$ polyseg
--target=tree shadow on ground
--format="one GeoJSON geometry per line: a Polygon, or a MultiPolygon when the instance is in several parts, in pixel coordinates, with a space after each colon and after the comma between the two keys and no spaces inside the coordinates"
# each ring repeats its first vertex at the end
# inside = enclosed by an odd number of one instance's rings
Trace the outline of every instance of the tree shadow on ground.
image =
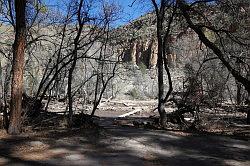
{"type": "Polygon", "coordinates": [[[117,126],[109,122],[113,119],[103,119],[104,129],[61,129],[41,132],[32,136],[8,137],[0,140],[0,165],[2,160],[4,161],[3,165],[46,165],[50,166],[59,165],[121,165],[125,166],[144,165],[202,165],[208,166],[213,165],[250,165],[250,147],[249,141],[234,139],[230,137],[214,135],[189,133],[185,132],[178,132],[159,130],[154,130],[117,126]],[[39,144],[31,145],[31,142],[42,141],[42,145],[39,144]]]}

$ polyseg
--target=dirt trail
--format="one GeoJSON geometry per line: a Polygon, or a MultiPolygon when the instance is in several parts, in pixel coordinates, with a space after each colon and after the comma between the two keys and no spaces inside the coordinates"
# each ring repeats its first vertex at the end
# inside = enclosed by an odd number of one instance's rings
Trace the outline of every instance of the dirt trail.
{"type": "MultiPolygon", "coordinates": [[[[63,128],[57,128],[54,130],[34,132],[15,137],[10,137],[0,130],[0,165],[32,165],[36,166],[38,165],[55,166],[59,165],[68,166],[107,166],[111,165],[128,166],[152,166],[156,165],[169,166],[185,166],[202,165],[208,166],[221,165],[244,166],[250,165],[250,142],[249,137],[233,137],[210,134],[209,135],[184,132],[142,129],[133,127],[133,125],[129,126],[133,120],[140,121],[145,121],[149,115],[154,114],[153,110],[155,106],[155,101],[143,101],[139,102],[123,101],[110,101],[103,104],[97,111],[97,115],[101,117],[99,123],[102,129],[76,129],[70,130],[63,128]],[[120,119],[118,125],[116,120],[120,115],[128,113],[137,109],[137,107],[147,107],[140,112],[133,115],[128,116],[125,121],[125,126],[122,124],[124,119],[120,119]],[[110,107],[113,109],[108,109],[110,107]]],[[[53,105],[53,112],[58,110],[59,106],[53,105]]]]}
{"type": "Polygon", "coordinates": [[[101,118],[100,124],[105,128],[99,132],[87,131],[75,129],[70,131],[64,130],[46,132],[28,136],[14,137],[3,136],[0,140],[0,165],[44,165],[48,166],[61,165],[76,165],[99,166],[119,165],[123,166],[146,165],[150,166],[155,165],[174,165],[205,165],[209,166],[214,165],[230,165],[245,166],[250,165],[250,142],[246,140],[233,139],[229,137],[219,136],[198,135],[190,133],[155,130],[150,130],[126,127],[117,126],[113,124],[114,118],[101,118]]]}

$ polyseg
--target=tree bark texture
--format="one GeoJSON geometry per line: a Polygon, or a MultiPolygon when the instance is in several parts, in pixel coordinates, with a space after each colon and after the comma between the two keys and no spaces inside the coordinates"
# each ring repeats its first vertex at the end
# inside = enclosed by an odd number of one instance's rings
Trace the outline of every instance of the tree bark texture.
{"type": "Polygon", "coordinates": [[[26,23],[25,16],[26,0],[15,0],[15,11],[16,15],[15,34],[15,39],[13,47],[13,53],[12,74],[11,94],[10,113],[10,121],[8,129],[8,133],[11,134],[19,134],[21,131],[21,123],[22,101],[23,84],[24,62],[25,47],[26,41],[26,23]]]}

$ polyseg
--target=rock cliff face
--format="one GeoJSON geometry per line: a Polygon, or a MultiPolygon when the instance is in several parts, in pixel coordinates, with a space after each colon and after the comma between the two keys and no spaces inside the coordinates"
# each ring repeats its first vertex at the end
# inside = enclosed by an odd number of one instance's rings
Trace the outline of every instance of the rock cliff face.
{"type": "Polygon", "coordinates": [[[153,68],[156,66],[157,60],[157,43],[155,39],[156,30],[155,25],[155,21],[154,14],[150,13],[149,13],[135,20],[129,24],[122,26],[118,28],[113,31],[114,37],[116,41],[118,44],[119,49],[122,50],[122,58],[124,62],[130,62],[132,65],[137,66],[142,64],[146,66],[148,68],[153,68]]]}
{"type": "MultiPolygon", "coordinates": [[[[144,39],[135,40],[129,44],[123,53],[122,57],[124,62],[130,62],[134,65],[138,65],[137,66],[142,64],[146,66],[148,69],[155,68],[157,64],[157,59],[158,47],[157,40],[154,38],[150,39],[148,39],[142,40],[144,39]]],[[[172,67],[176,65],[177,56],[175,52],[176,51],[172,51],[170,55],[169,53],[167,56],[168,61],[172,67]]]]}
{"type": "MultiPolygon", "coordinates": [[[[129,62],[134,65],[137,66],[142,64],[146,66],[148,69],[155,68],[157,64],[157,60],[158,46],[156,36],[156,23],[155,16],[153,13],[149,13],[135,20],[131,23],[124,26],[122,26],[118,28],[113,31],[113,37],[117,40],[117,44],[119,48],[121,54],[121,50],[122,52],[122,58],[124,62],[129,62]]],[[[170,64],[175,65],[176,61],[176,53],[172,50],[171,49],[171,54],[167,55],[168,61],[170,64]]],[[[177,32],[173,32],[173,36],[177,36],[177,32]]],[[[176,40],[176,37],[173,37],[173,40],[176,40]]]]}
{"type": "Polygon", "coordinates": [[[124,52],[123,57],[123,61],[127,62],[131,62],[134,65],[138,65],[143,64],[148,68],[153,68],[156,66],[157,62],[157,42],[153,39],[149,39],[145,40],[137,40],[133,41],[130,45],[124,52]]]}

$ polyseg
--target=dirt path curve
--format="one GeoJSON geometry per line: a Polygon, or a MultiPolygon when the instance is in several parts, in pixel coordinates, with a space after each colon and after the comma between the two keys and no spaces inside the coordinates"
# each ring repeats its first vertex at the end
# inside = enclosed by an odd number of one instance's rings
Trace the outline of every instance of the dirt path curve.
{"type": "Polygon", "coordinates": [[[200,136],[195,134],[179,132],[149,130],[125,127],[120,127],[110,124],[111,120],[103,120],[102,123],[112,136],[112,140],[109,148],[115,149],[117,150],[122,149],[122,150],[118,157],[112,160],[115,164],[122,163],[125,165],[132,165],[136,164],[143,165],[174,165],[172,166],[181,165],[185,166],[194,165],[205,165],[209,166],[216,165],[230,165],[245,166],[250,165],[250,142],[246,140],[239,140],[228,137],[205,135],[200,136]],[[123,160],[122,155],[130,155],[127,160],[123,160]]]}
{"type": "Polygon", "coordinates": [[[44,165],[49,166],[62,165],[69,166],[73,165],[100,166],[152,166],[156,165],[169,166],[197,166],[201,165],[204,166],[225,165],[246,166],[250,165],[250,142],[246,140],[242,140],[221,136],[202,136],[189,133],[165,131],[160,131],[124,127],[113,125],[113,118],[102,118],[100,123],[106,130],[97,134],[77,130],[73,131],[63,131],[33,137],[31,136],[24,136],[16,138],[0,138],[0,165],[44,165]]]}

